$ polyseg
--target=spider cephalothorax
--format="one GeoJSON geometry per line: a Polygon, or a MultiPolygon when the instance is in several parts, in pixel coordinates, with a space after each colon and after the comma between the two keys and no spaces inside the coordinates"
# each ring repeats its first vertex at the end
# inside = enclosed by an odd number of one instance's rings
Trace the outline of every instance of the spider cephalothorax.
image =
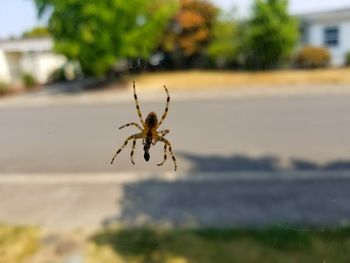
{"type": "Polygon", "coordinates": [[[145,121],[143,120],[141,111],[138,102],[135,86],[135,82],[133,82],[134,97],[137,111],[142,127],[138,124],[133,122],[123,125],[119,129],[133,125],[138,128],[142,132],[129,136],[124,143],[116,152],[112,159],[111,164],[113,163],[115,158],[127,144],[129,140],[133,140],[132,150],[130,155],[132,164],[135,164],[133,158],[134,151],[137,139],[143,139],[144,160],[149,161],[150,157],[149,151],[152,145],[155,145],[159,141],[164,143],[164,158],[162,162],[157,165],[159,166],[163,165],[167,158],[167,147],[174,162],[174,166],[175,172],[177,169],[176,159],[174,155],[173,155],[171,143],[163,137],[170,131],[168,130],[156,131],[160,126],[166,117],[168,112],[168,108],[170,100],[170,97],[166,86],[164,86],[167,96],[166,108],[159,122],[156,113],[153,112],[149,113],[145,121]]]}
{"type": "Polygon", "coordinates": [[[158,119],[156,113],[154,112],[150,112],[152,113],[149,113],[145,121],[146,126],[151,129],[156,127],[158,123],[158,119]]]}

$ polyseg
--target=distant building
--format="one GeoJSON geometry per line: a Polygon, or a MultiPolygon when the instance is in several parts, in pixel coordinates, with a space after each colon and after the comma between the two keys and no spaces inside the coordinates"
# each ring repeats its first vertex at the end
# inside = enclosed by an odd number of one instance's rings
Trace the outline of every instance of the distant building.
{"type": "Polygon", "coordinates": [[[51,74],[57,69],[63,66],[67,61],[65,57],[54,53],[53,50],[53,40],[50,38],[23,38],[25,39],[5,40],[0,41],[0,81],[16,85],[17,84],[21,83],[22,74],[29,74],[33,76],[38,83],[43,84],[47,82],[51,74]]]}
{"type": "Polygon", "coordinates": [[[332,56],[331,64],[334,66],[344,66],[346,53],[350,52],[350,8],[344,8],[346,9],[332,10],[298,15],[301,21],[301,45],[309,45],[328,48],[332,56]]]}

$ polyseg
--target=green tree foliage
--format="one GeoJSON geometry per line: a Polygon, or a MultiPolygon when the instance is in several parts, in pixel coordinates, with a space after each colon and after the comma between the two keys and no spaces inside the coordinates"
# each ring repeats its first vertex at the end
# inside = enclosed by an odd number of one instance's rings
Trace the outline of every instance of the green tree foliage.
{"type": "Polygon", "coordinates": [[[169,19],[176,10],[176,4],[174,0],[100,0],[96,1],[90,0],[35,0],[39,16],[46,13],[50,15],[49,22],[49,29],[55,40],[55,50],[65,55],[70,59],[79,61],[85,73],[95,75],[104,75],[116,62],[119,58],[148,58],[159,43],[159,40],[169,19]]]}
{"type": "Polygon", "coordinates": [[[228,67],[231,65],[236,63],[239,52],[240,43],[239,32],[239,25],[234,19],[234,13],[232,12],[227,13],[223,12],[218,18],[215,22],[213,27],[212,40],[211,40],[207,50],[207,53],[209,57],[214,63],[216,67],[221,68],[228,67]]]}
{"type": "Polygon", "coordinates": [[[296,20],[288,14],[288,0],[255,0],[252,17],[248,22],[245,28],[245,36],[243,46],[243,50],[245,58],[245,63],[248,69],[272,69],[279,66],[289,58],[295,47],[298,37],[298,24],[296,20]]]}
{"type": "Polygon", "coordinates": [[[50,35],[49,31],[47,27],[43,27],[39,26],[40,27],[36,27],[28,31],[26,31],[23,33],[23,37],[26,38],[43,37],[50,36],[50,35]]]}
{"type": "Polygon", "coordinates": [[[180,67],[185,67],[191,65],[191,61],[204,53],[212,37],[212,30],[218,11],[218,9],[212,4],[204,0],[180,0],[180,8],[169,24],[168,29],[164,35],[161,48],[165,52],[171,55],[174,64],[180,67]]]}

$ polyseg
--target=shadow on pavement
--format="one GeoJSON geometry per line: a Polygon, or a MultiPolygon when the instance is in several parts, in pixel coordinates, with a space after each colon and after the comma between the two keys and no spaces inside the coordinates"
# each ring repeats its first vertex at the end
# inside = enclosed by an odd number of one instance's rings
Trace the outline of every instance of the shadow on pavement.
{"type": "Polygon", "coordinates": [[[80,79],[72,81],[67,81],[45,85],[42,89],[33,91],[29,94],[34,95],[39,95],[43,94],[48,95],[73,94],[78,94],[87,91],[99,90],[106,89],[112,86],[122,88],[126,86],[126,81],[121,78],[118,79],[112,78],[97,79],[93,78],[87,78],[85,79],[80,79]]]}
{"type": "Polygon", "coordinates": [[[122,202],[118,204],[118,215],[113,218],[108,218],[104,221],[107,225],[116,221],[123,224],[132,225],[162,224],[176,226],[233,226],[237,225],[252,226],[283,224],[301,225],[332,226],[341,224],[350,219],[350,176],[346,176],[350,167],[350,161],[335,161],[322,165],[318,165],[312,162],[294,159],[291,168],[283,170],[278,164],[278,159],[270,156],[255,159],[248,157],[234,155],[230,157],[210,156],[201,156],[190,154],[181,154],[194,163],[193,170],[185,174],[185,178],[172,180],[146,180],[124,185],[122,202]],[[254,177],[247,177],[245,172],[251,172],[254,177]],[[305,173],[313,176],[300,176],[305,173]]]}
{"type": "Polygon", "coordinates": [[[180,156],[190,161],[193,165],[192,172],[241,172],[245,171],[256,172],[290,171],[333,171],[350,170],[350,160],[338,160],[329,162],[321,165],[311,161],[300,159],[291,159],[289,168],[283,168],[280,164],[279,158],[275,156],[265,156],[258,158],[254,158],[242,155],[221,156],[217,155],[200,155],[188,153],[179,153],[180,156]]]}

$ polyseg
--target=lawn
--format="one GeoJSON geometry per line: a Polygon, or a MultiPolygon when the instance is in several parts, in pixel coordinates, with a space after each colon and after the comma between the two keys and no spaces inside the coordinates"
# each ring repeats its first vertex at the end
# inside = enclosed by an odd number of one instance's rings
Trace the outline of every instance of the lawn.
{"type": "Polygon", "coordinates": [[[249,72],[227,71],[186,71],[164,72],[145,73],[138,75],[128,77],[129,81],[134,80],[144,88],[153,89],[157,89],[165,84],[173,89],[183,90],[203,88],[224,88],[247,87],[270,87],[275,86],[275,87],[299,85],[311,85],[326,84],[330,85],[341,84],[350,84],[350,68],[335,68],[331,69],[305,70],[285,70],[262,72],[249,72]]]}
{"type": "Polygon", "coordinates": [[[12,226],[4,225],[0,224],[0,263],[19,263],[34,253],[38,249],[39,245],[39,235],[38,230],[30,227],[12,226]]]}
{"type": "Polygon", "coordinates": [[[333,262],[342,263],[349,262],[350,254],[350,228],[344,228],[336,230],[307,230],[278,227],[261,230],[208,229],[190,230],[157,230],[150,228],[144,228],[124,230],[112,229],[97,233],[90,241],[88,247],[88,262],[121,263],[131,262],[136,263],[239,263],[271,263],[276,262],[287,263],[297,262],[314,263],[333,262]]]}
{"type": "MultiPolygon", "coordinates": [[[[317,91],[319,86],[321,89],[326,86],[327,89],[341,85],[341,91],[350,84],[350,67],[346,68],[335,68],[311,70],[282,70],[258,72],[238,71],[208,71],[200,70],[178,71],[150,72],[146,72],[139,74],[124,74],[115,81],[97,84],[94,89],[94,95],[100,93],[105,94],[115,90],[120,90],[121,87],[132,88],[132,81],[136,81],[138,92],[146,91],[163,91],[163,85],[167,85],[172,91],[192,91],[201,90],[244,89],[255,88],[253,89],[275,88],[280,90],[285,87],[288,89],[296,87],[301,91],[313,89],[317,91]]],[[[12,89],[0,83],[0,97],[11,94],[21,94],[26,90],[12,89]]],[[[35,87],[38,89],[46,87],[41,87],[35,87]]]]}
{"type": "MultiPolygon", "coordinates": [[[[86,239],[86,234],[82,235],[82,244],[80,252],[87,263],[227,263],[289,263],[296,262],[300,263],[349,262],[350,254],[350,227],[324,230],[296,228],[283,226],[260,229],[208,228],[193,229],[144,228],[133,228],[125,229],[111,227],[99,230],[86,239]]],[[[27,227],[23,227],[0,225],[0,263],[14,263],[37,262],[32,255],[38,256],[42,249],[41,258],[46,262],[61,262],[50,254],[45,253],[45,247],[40,242],[40,235],[38,229],[27,227]]],[[[61,259],[68,258],[61,254],[61,259]]],[[[58,249],[54,249],[57,253],[61,253],[58,249]]],[[[71,244],[66,239],[65,244],[71,244]]]]}

